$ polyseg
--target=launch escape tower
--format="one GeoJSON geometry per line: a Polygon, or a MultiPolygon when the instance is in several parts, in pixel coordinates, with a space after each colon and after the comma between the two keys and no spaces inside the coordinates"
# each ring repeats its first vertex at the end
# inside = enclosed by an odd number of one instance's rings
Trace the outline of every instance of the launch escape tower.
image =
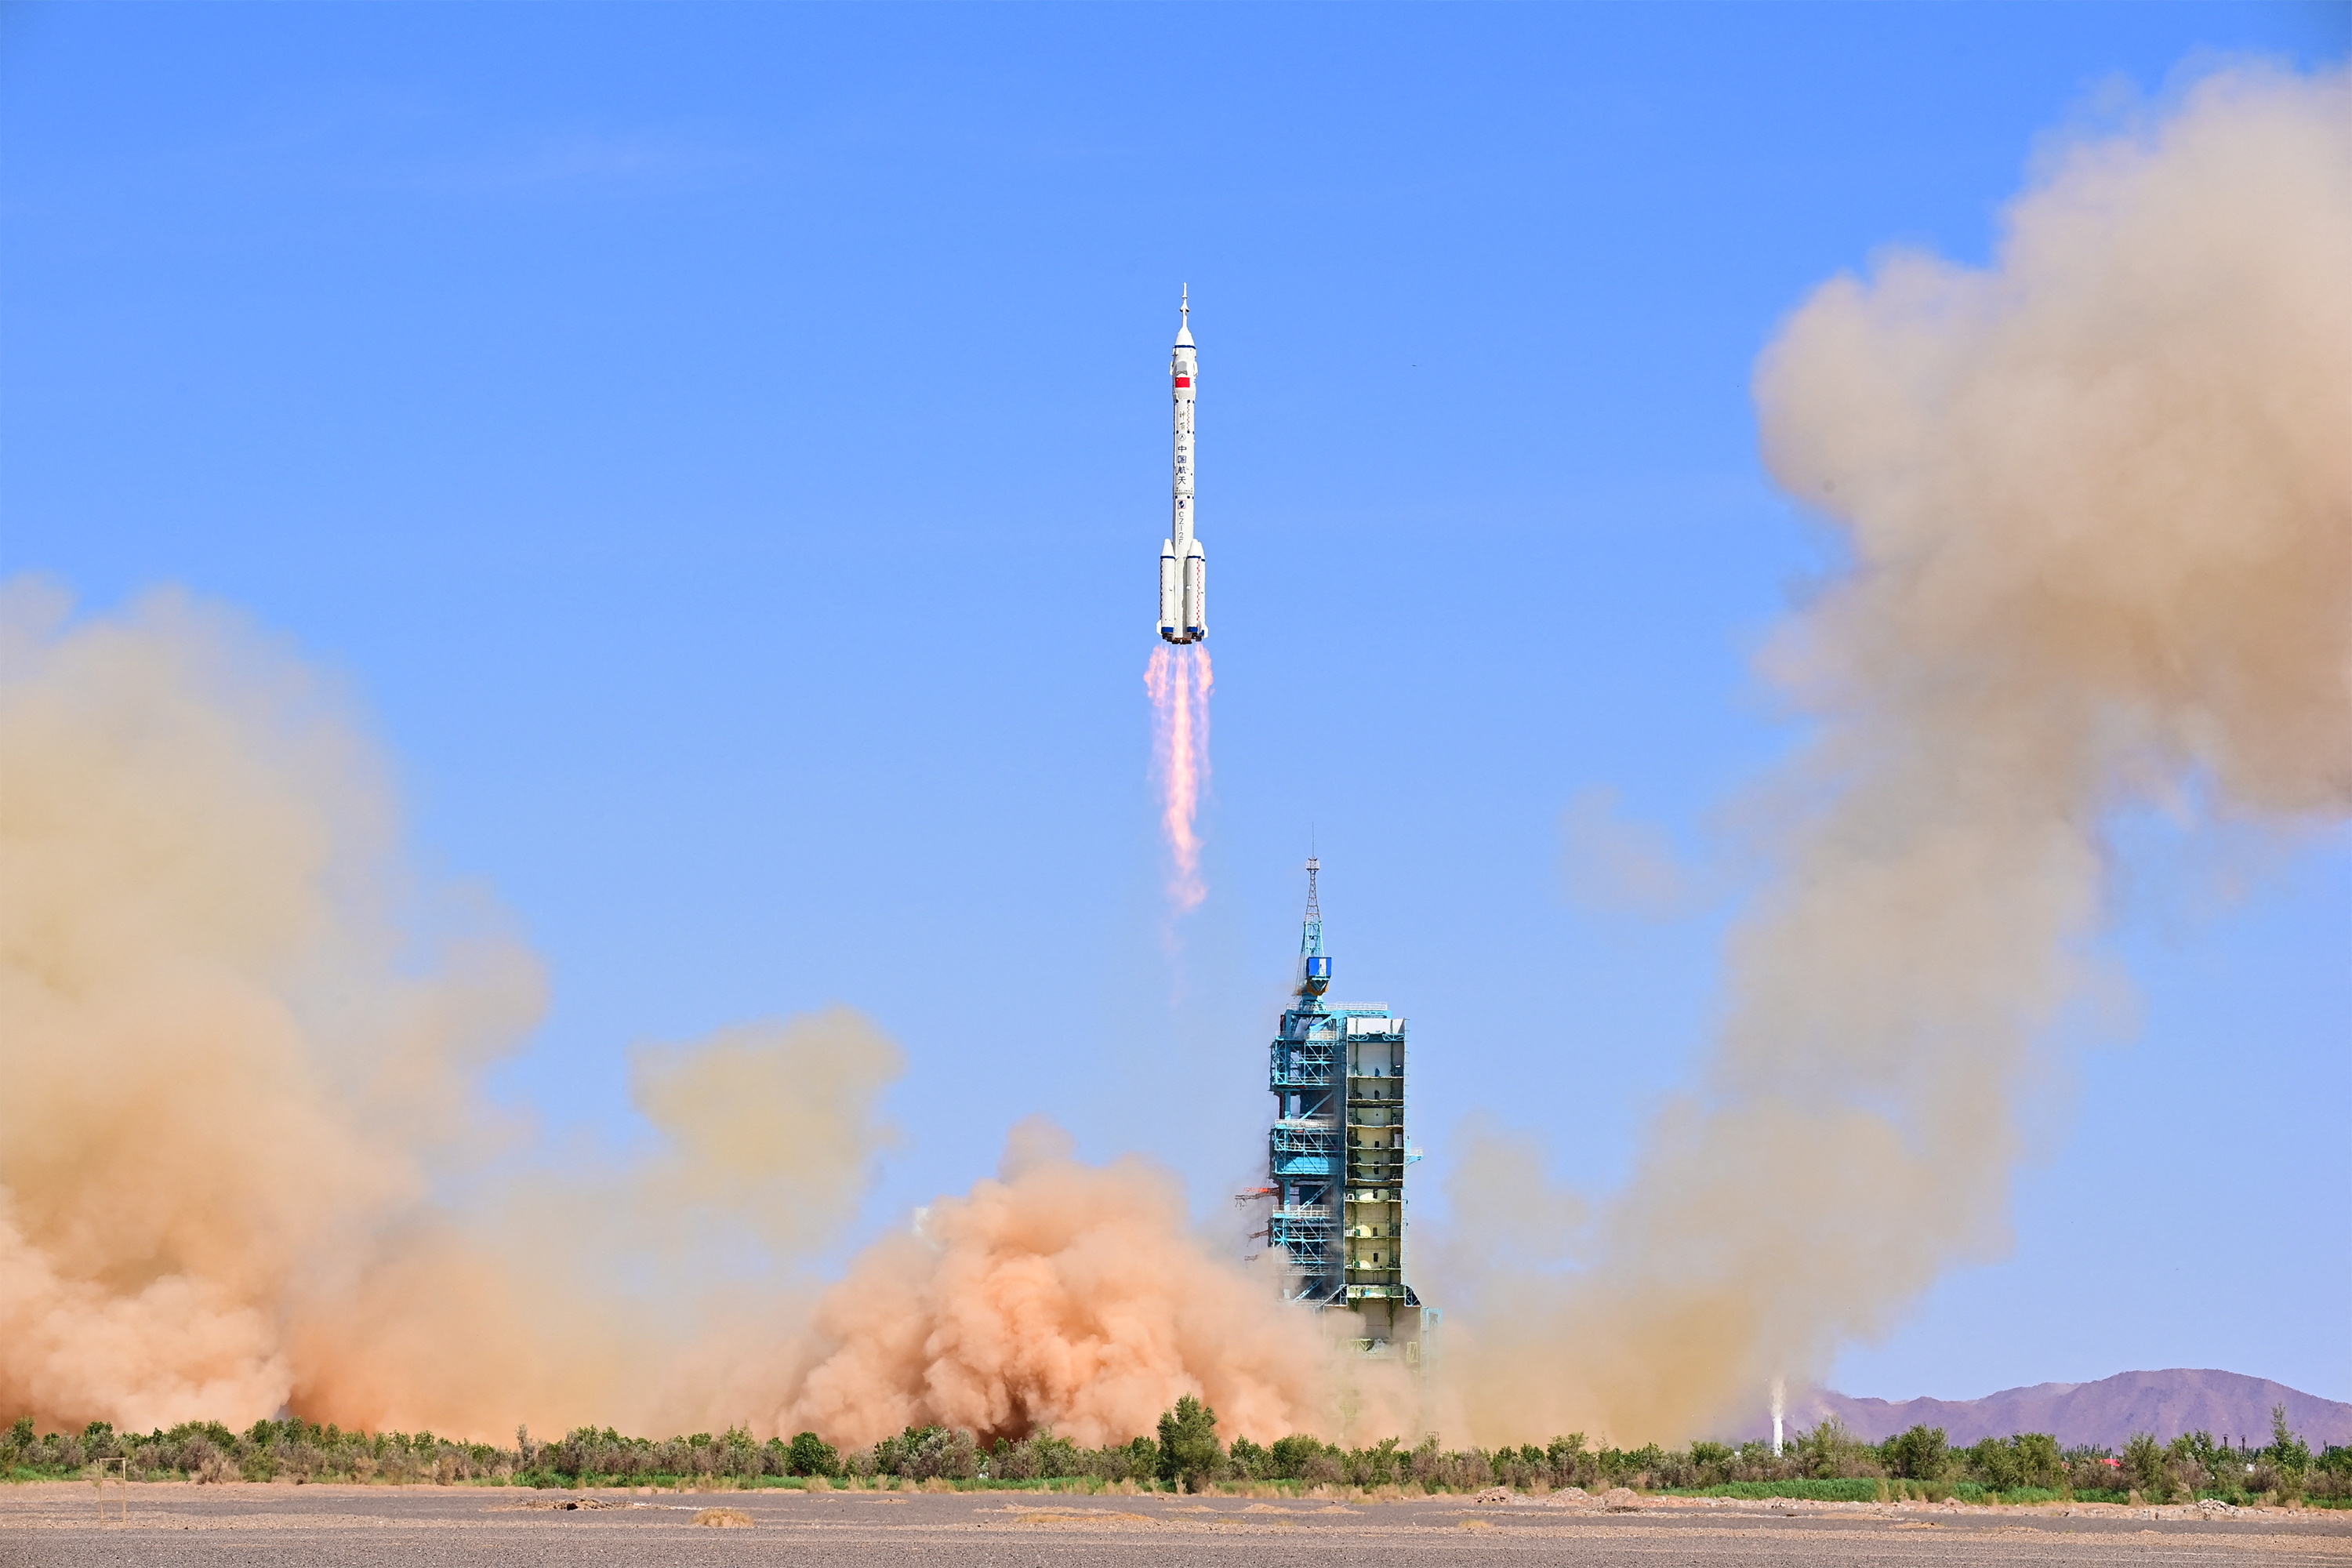
{"type": "Polygon", "coordinates": [[[1406,1165],[1413,1159],[1405,1137],[1406,1021],[1380,1005],[1327,1003],[1333,960],[1325,952],[1317,883],[1320,861],[1310,857],[1296,995],[1270,1047],[1269,1088],[1277,1103],[1270,1137],[1269,1194],[1275,1205],[1266,1235],[1270,1248],[1282,1254],[1287,1297],[1326,1308],[1353,1310],[1362,1318],[1357,1345],[1373,1354],[1398,1353],[1417,1363],[1422,1342],[1422,1303],[1404,1278],[1406,1165]]]}

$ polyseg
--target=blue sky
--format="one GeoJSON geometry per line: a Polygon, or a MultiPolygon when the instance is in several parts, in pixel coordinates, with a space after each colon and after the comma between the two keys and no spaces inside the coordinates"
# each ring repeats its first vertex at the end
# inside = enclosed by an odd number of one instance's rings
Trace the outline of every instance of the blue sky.
{"type": "MultiPolygon", "coordinates": [[[[1802,739],[1748,669],[1759,639],[1837,557],[1761,473],[1748,384],[1754,356],[1811,286],[1895,243],[1980,261],[2040,141],[2239,51],[2318,64],[2352,47],[2352,7],[2074,5],[1973,7],[16,7],[0,13],[0,570],[54,574],[98,610],[164,582],[236,604],[348,682],[397,764],[422,863],[493,889],[550,964],[547,1022],[496,1087],[571,1134],[628,1139],[627,1047],[841,1000],[874,1015],[912,1058],[868,1230],[991,1169],[1008,1125],[1042,1110],[1098,1157],[1141,1148],[1177,1166],[1213,1214],[1262,1147],[1264,1047],[1288,971],[1310,831],[1342,990],[1413,1017],[1420,1141],[1438,1175],[1467,1112],[1541,1134],[1561,1180],[1605,1190],[1708,1036],[1733,895],[1663,921],[1576,904],[1560,877],[1562,812],[1595,786],[1706,861],[1738,798],[1802,739]],[[1170,937],[1161,913],[1142,683],[1167,485],[1166,352],[1183,281],[1202,348],[1200,524],[1212,564],[1217,683],[1207,906],[1170,937]]],[[[2225,1366],[2352,1399],[2352,1252],[2333,1234],[2352,1072],[2352,842],[2342,832],[2255,858],[2144,819],[2118,824],[2109,952],[2137,987],[2134,1026],[2070,1047],[2017,1184],[2014,1256],[1947,1279],[1888,1343],[1849,1351],[1835,1380],[1853,1394],[1956,1395],[2152,1365],[2225,1366]]]]}

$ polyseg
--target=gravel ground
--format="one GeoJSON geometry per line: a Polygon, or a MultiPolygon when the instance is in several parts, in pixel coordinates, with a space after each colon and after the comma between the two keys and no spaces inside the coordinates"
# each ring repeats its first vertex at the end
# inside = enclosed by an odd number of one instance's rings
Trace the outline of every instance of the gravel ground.
{"type": "Polygon", "coordinates": [[[2352,1513],[2074,1506],[2000,1509],[1647,1499],[1634,1510],[1446,1498],[1383,1501],[1010,1493],[556,1493],[469,1488],[141,1484],[128,1489],[129,1521],[119,1519],[124,1489],[108,1489],[109,1521],[100,1524],[89,1486],[62,1483],[0,1488],[0,1566],[46,1568],[342,1565],[442,1564],[506,1568],[666,1568],[666,1564],[977,1565],[985,1568],[1173,1563],[1273,1568],[1364,1558],[1468,1568],[1504,1563],[1799,1565],[2209,1563],[2352,1566],[2352,1513]],[[698,1527],[695,1516],[707,1507],[740,1510],[749,1527],[698,1527]]]}

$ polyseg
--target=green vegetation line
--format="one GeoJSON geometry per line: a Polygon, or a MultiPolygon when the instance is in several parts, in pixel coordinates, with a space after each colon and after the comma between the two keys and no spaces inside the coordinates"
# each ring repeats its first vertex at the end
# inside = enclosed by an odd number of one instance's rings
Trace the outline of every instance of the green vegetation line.
{"type": "Polygon", "coordinates": [[[1047,1431],[984,1445],[969,1431],[914,1426],[869,1447],[841,1449],[813,1432],[760,1441],[742,1429],[650,1440],[583,1426],[549,1443],[519,1427],[512,1447],[415,1434],[352,1432],[296,1419],[257,1422],[241,1433],[218,1423],[190,1423],[141,1436],[92,1421],[80,1433],[42,1432],[22,1416],[0,1438],[0,1476],[22,1481],[82,1478],[100,1460],[121,1459],[131,1479],[472,1484],[548,1488],[915,1486],[991,1489],[1196,1490],[1223,1481],[1467,1492],[1499,1486],[1533,1493],[1576,1486],[1594,1494],[1616,1487],[1675,1495],[1828,1500],[2176,1501],[2197,1498],[2352,1507],[2352,1448],[2334,1445],[2315,1455],[2275,1410],[2270,1445],[2230,1447],[2201,1432],[2164,1443],[2136,1435],[2120,1453],[2091,1447],[2063,1449],[2048,1434],[2021,1434],[1952,1448],[1941,1429],[1919,1426],[1874,1445],[1826,1420],[1775,1455],[1762,1443],[1692,1442],[1686,1449],[1594,1447],[1579,1433],[1538,1445],[1443,1449],[1434,1436],[1410,1449],[1394,1438],[1351,1449],[1298,1434],[1268,1444],[1219,1438],[1215,1411],[1187,1395],[1159,1419],[1156,1433],[1099,1448],[1084,1448],[1047,1431]]]}

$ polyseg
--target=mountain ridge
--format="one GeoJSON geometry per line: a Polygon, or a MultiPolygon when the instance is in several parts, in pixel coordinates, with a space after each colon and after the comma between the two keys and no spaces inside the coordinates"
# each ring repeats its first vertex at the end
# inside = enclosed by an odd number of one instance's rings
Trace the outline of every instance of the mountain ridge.
{"type": "Polygon", "coordinates": [[[2173,1369],[2127,1372],[2084,1384],[2049,1383],[2007,1389],[1971,1400],[1945,1400],[1924,1396],[1898,1401],[1849,1395],[1821,1388],[1791,1400],[1785,1414],[1791,1433],[1832,1415],[1866,1441],[1880,1441],[1916,1425],[1943,1427],[1955,1447],[2024,1432],[2053,1433],[2063,1447],[2087,1445],[2119,1449],[2135,1433],[2148,1432],[2163,1442],[2187,1432],[2203,1431],[2233,1442],[2242,1436],[2258,1447],[2271,1441],[2273,1406],[2284,1406],[2287,1424],[2315,1451],[2329,1444],[2352,1445],[2352,1404],[2325,1399],[2267,1379],[2213,1369],[2173,1369]]]}

